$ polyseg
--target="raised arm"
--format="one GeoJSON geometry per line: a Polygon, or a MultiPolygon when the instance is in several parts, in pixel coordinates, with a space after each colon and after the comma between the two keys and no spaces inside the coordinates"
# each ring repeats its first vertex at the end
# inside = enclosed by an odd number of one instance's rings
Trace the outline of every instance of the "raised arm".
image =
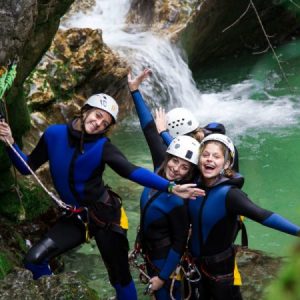
{"type": "Polygon", "coordinates": [[[141,126],[149,148],[151,153],[152,159],[154,165],[154,169],[158,168],[164,160],[165,156],[166,147],[162,141],[156,128],[154,120],[149,108],[146,104],[141,94],[137,89],[142,81],[146,79],[151,73],[151,69],[146,69],[140,74],[136,78],[132,78],[131,74],[128,74],[128,83],[134,103],[140,122],[141,126]]]}
{"type": "Polygon", "coordinates": [[[160,108],[155,110],[155,122],[157,130],[161,137],[164,143],[168,146],[172,142],[173,138],[169,133],[167,129],[167,124],[165,111],[164,109],[160,107],[160,108]]]}

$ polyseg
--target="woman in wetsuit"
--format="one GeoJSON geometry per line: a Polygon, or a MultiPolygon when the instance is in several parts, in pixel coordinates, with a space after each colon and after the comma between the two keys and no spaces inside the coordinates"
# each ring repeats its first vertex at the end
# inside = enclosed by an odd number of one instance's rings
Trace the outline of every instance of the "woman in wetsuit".
{"type": "MultiPolygon", "coordinates": [[[[126,235],[128,224],[127,217],[119,199],[105,186],[102,177],[106,164],[120,175],[142,185],[159,190],[164,192],[168,190],[183,196],[190,195],[198,190],[188,186],[174,186],[167,180],[145,169],[131,164],[125,157],[110,141],[105,135],[109,128],[117,121],[118,109],[118,104],[113,98],[105,94],[97,94],[92,96],[86,101],[81,110],[80,115],[67,124],[49,126],[30,155],[25,155],[14,142],[10,127],[5,121],[0,122],[0,140],[12,144],[14,148],[23,158],[32,170],[36,170],[48,160],[54,185],[61,199],[67,204],[77,209],[87,208],[77,213],[65,213],[41,240],[30,249],[25,258],[25,267],[33,272],[33,278],[37,279],[42,276],[52,274],[49,264],[49,260],[85,242],[86,238],[86,228],[83,224],[88,222],[88,231],[94,237],[108,272],[110,281],[116,291],[118,300],[132,300],[137,299],[135,287],[129,270],[128,259],[128,241],[126,235]]],[[[28,169],[11,148],[7,150],[12,161],[22,174],[30,174],[28,169]]]]}
{"type": "Polygon", "coordinates": [[[212,134],[204,138],[201,144],[200,151],[199,167],[201,175],[200,188],[203,188],[206,192],[205,196],[200,196],[194,201],[189,201],[188,205],[190,218],[192,223],[192,234],[190,242],[190,251],[202,275],[202,279],[194,292],[192,299],[211,300],[225,300],[242,299],[239,286],[240,284],[240,277],[235,262],[235,250],[233,245],[237,230],[238,224],[238,216],[241,215],[267,226],[292,235],[299,236],[300,232],[300,227],[290,222],[277,214],[259,207],[251,201],[245,193],[240,189],[243,185],[244,180],[241,175],[232,171],[232,167],[235,154],[234,146],[231,140],[227,136],[220,134],[212,134]]]}
{"type": "MultiPolygon", "coordinates": [[[[175,282],[174,287],[172,287],[172,280],[175,275],[174,272],[178,264],[186,246],[189,226],[187,207],[183,199],[165,192],[159,192],[151,188],[145,188],[141,196],[141,217],[139,237],[139,242],[142,246],[143,252],[146,257],[148,274],[150,277],[151,291],[154,292],[156,300],[166,300],[171,299],[170,292],[175,299],[180,300],[181,296],[180,278],[174,278],[175,282]]],[[[158,132],[153,118],[138,89],[139,85],[143,79],[141,75],[133,79],[129,73],[128,83],[138,115],[144,135],[147,141],[152,156],[153,166],[159,175],[169,180],[177,183],[190,182],[196,175],[196,167],[198,162],[199,144],[194,138],[187,136],[179,136],[172,141],[167,149],[158,132]]]]}

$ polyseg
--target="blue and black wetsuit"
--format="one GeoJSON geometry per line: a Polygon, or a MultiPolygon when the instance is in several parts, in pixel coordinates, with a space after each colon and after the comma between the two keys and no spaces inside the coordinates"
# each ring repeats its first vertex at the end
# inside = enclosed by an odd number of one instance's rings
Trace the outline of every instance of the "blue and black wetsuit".
{"type": "MultiPolygon", "coordinates": [[[[155,293],[156,300],[165,300],[170,299],[170,288],[171,282],[170,275],[174,272],[186,246],[189,224],[187,209],[186,205],[182,199],[174,195],[164,192],[160,193],[150,188],[145,188],[141,197],[141,226],[140,230],[142,247],[144,252],[148,258],[148,272],[151,277],[158,276],[165,281],[165,286],[155,293]]],[[[132,95],[141,125],[144,134],[148,144],[152,157],[154,169],[158,169],[164,160],[166,155],[166,146],[159,135],[153,118],[139,91],[133,91],[132,95]]],[[[173,297],[178,300],[181,299],[179,281],[177,281],[173,290],[173,297]]]]}
{"type": "MultiPolygon", "coordinates": [[[[133,300],[137,297],[129,269],[128,260],[128,244],[126,233],[128,222],[124,209],[121,205],[115,211],[103,210],[102,200],[107,198],[108,193],[103,181],[102,177],[106,164],[120,175],[142,185],[162,191],[167,191],[168,181],[149,171],[131,164],[119,150],[104,135],[84,135],[83,154],[80,150],[80,141],[81,133],[73,129],[72,123],[65,125],[53,125],[48,127],[40,139],[36,147],[29,156],[25,155],[15,143],[15,148],[33,170],[37,169],[43,164],[48,161],[54,185],[61,199],[66,203],[77,207],[86,206],[94,213],[89,225],[90,233],[94,236],[108,271],[110,280],[116,291],[119,300],[133,300]]],[[[85,228],[80,220],[86,218],[85,212],[79,218],[75,215],[64,215],[47,234],[45,238],[31,248],[25,258],[25,262],[28,269],[32,270],[35,279],[43,275],[51,274],[48,264],[50,259],[62,253],[79,245],[85,241],[85,228]]],[[[28,170],[12,150],[8,149],[9,154],[14,164],[22,174],[30,174],[28,170]]]]}
{"type": "Polygon", "coordinates": [[[241,297],[238,285],[240,280],[238,272],[235,268],[235,258],[233,245],[238,225],[238,220],[237,216],[241,215],[267,226],[292,235],[298,235],[300,231],[300,227],[293,224],[279,215],[255,205],[240,188],[242,187],[244,180],[238,173],[232,179],[223,177],[211,188],[203,187],[206,191],[206,197],[199,197],[194,201],[188,201],[189,213],[192,224],[192,236],[190,242],[190,250],[197,263],[198,267],[201,271],[203,276],[200,287],[201,300],[211,299],[220,300],[241,299],[241,297]]]}

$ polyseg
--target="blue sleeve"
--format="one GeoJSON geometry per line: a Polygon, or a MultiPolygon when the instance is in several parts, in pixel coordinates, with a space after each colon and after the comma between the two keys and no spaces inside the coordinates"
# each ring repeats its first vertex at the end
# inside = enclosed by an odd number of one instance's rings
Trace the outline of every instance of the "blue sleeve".
{"type": "Polygon", "coordinates": [[[162,131],[160,134],[160,135],[162,138],[164,142],[167,146],[169,146],[173,139],[173,138],[169,133],[168,131],[162,131]]]}
{"type": "Polygon", "coordinates": [[[279,215],[275,213],[273,213],[266,219],[262,222],[262,224],[268,227],[287,233],[293,235],[299,235],[300,231],[300,227],[292,223],[286,219],[279,215]]]}
{"type": "Polygon", "coordinates": [[[128,178],[129,179],[137,183],[147,187],[162,191],[167,191],[168,189],[169,181],[158,175],[149,171],[149,170],[139,167],[133,171],[128,178]]]}
{"type": "Polygon", "coordinates": [[[159,274],[159,277],[164,280],[165,280],[169,279],[170,275],[175,271],[176,267],[178,264],[180,260],[180,255],[172,249],[171,249],[168,254],[166,261],[166,262],[161,270],[159,274]]]}
{"type": "Polygon", "coordinates": [[[131,92],[131,93],[135,106],[140,122],[142,129],[144,129],[147,125],[149,123],[154,120],[152,115],[143,98],[139,90],[138,90],[131,92]]]}
{"type": "MultiPolygon", "coordinates": [[[[26,175],[30,174],[30,172],[29,170],[17,155],[11,148],[7,148],[7,151],[10,158],[13,164],[18,170],[21,174],[26,175]]],[[[28,156],[24,154],[18,146],[17,144],[13,144],[14,149],[16,150],[19,155],[23,158],[26,163],[28,163],[28,156]]]]}

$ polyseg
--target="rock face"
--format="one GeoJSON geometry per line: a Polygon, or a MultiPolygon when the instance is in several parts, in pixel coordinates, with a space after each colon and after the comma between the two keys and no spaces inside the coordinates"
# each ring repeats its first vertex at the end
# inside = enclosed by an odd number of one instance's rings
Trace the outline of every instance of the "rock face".
{"type": "MultiPolygon", "coordinates": [[[[193,71],[203,68],[207,65],[211,65],[218,59],[232,56],[244,53],[252,54],[254,52],[259,52],[265,50],[268,46],[267,42],[261,27],[252,7],[250,7],[245,15],[240,19],[241,15],[246,12],[249,2],[248,0],[236,1],[232,0],[226,1],[226,6],[223,0],[213,0],[211,1],[202,1],[198,8],[195,12],[181,35],[181,43],[187,54],[190,66],[193,71]],[[236,24],[224,32],[222,31],[233,23],[238,20],[236,24]]],[[[257,0],[253,1],[264,26],[267,32],[270,36],[271,43],[275,46],[288,40],[299,33],[299,14],[295,14],[295,9],[289,1],[271,1],[257,0]]]]}
{"type": "Polygon", "coordinates": [[[95,291],[89,288],[85,280],[75,273],[67,273],[51,276],[44,277],[39,280],[33,281],[32,278],[31,272],[16,268],[12,273],[7,276],[5,280],[0,281],[0,298],[3,300],[9,300],[13,299],[17,300],[26,299],[34,299],[38,300],[47,299],[59,299],[63,300],[72,299],[79,299],[94,300],[99,299],[95,291]]]}
{"type": "MultiPolygon", "coordinates": [[[[12,60],[17,54],[19,59],[16,78],[13,86],[7,95],[6,100],[10,123],[16,139],[21,146],[22,144],[21,136],[30,128],[30,119],[23,92],[23,83],[24,81],[41,58],[50,45],[59,25],[60,18],[72,4],[73,0],[67,0],[63,1],[55,0],[18,0],[8,1],[0,0],[1,9],[0,12],[0,24],[1,28],[0,37],[0,61],[1,65],[7,65],[9,60],[12,60]]],[[[8,159],[4,150],[3,144],[0,144],[0,192],[4,193],[9,190],[13,183],[13,179],[10,173],[8,159]]],[[[7,196],[2,195],[3,198],[7,196]]]]}
{"type": "Polygon", "coordinates": [[[150,26],[153,31],[155,31],[160,34],[176,36],[176,33],[180,31],[184,27],[192,13],[195,9],[198,2],[198,0],[169,0],[165,1],[151,0],[133,0],[131,4],[131,8],[128,17],[128,22],[131,23],[140,25],[142,29],[148,29],[150,26]]]}
{"type": "Polygon", "coordinates": [[[0,13],[0,23],[1,27],[0,38],[0,64],[5,65],[9,59],[13,59],[15,55],[20,54],[21,50],[29,39],[34,27],[37,17],[37,5],[38,5],[36,0],[15,0],[11,1],[1,0],[0,3],[1,8],[0,13]]]}
{"type": "MultiPolygon", "coordinates": [[[[216,60],[245,53],[250,54],[263,51],[268,48],[268,44],[256,15],[252,6],[248,7],[250,2],[246,0],[237,1],[231,0],[226,1],[218,0],[207,1],[203,0],[193,0],[187,1],[167,0],[163,1],[155,0],[148,1],[144,0],[133,0],[128,20],[129,23],[140,24],[142,29],[146,29],[150,28],[160,34],[169,35],[175,41],[179,41],[186,52],[190,67],[192,71],[196,71],[207,66],[213,66],[216,60]],[[238,21],[234,26],[230,27],[237,19],[238,21]],[[228,26],[229,28],[223,32],[228,26]]],[[[300,15],[299,10],[291,1],[285,0],[274,1],[254,0],[254,4],[273,46],[279,45],[298,36],[300,31],[299,19],[300,15]]]]}
{"type": "Polygon", "coordinates": [[[51,123],[68,121],[77,112],[87,97],[94,93],[103,92],[107,93],[118,99],[122,95],[127,93],[127,86],[126,88],[128,68],[124,62],[123,62],[103,43],[101,30],[83,29],[70,29],[65,31],[59,30],[56,35],[51,47],[30,77],[25,82],[27,104],[34,110],[40,111],[33,114],[33,123],[37,126],[42,123],[45,125],[51,123]],[[54,114],[49,111],[54,111],[59,112],[54,114]]]}

